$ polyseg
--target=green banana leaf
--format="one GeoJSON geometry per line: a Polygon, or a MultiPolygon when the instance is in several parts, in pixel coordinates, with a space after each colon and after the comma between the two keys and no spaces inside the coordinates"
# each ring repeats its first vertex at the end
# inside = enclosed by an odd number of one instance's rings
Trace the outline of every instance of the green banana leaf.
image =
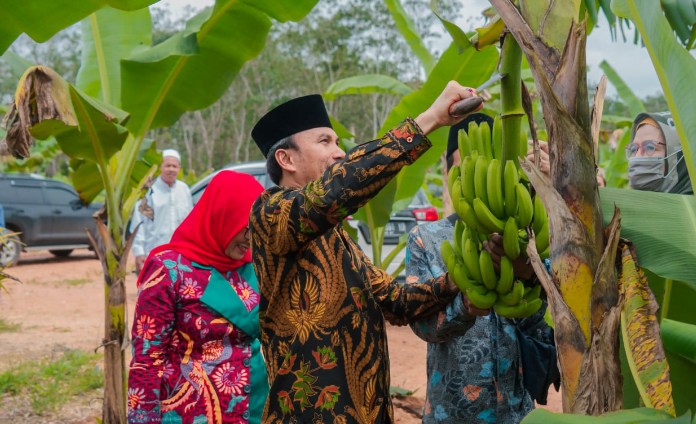
{"type": "Polygon", "coordinates": [[[692,195],[680,195],[610,188],[599,188],[604,214],[605,226],[610,221],[615,205],[621,210],[621,235],[635,244],[639,266],[665,278],[682,281],[696,288],[696,274],[693,267],[696,262],[696,198],[692,195]]]}
{"type": "Polygon", "coordinates": [[[625,152],[625,147],[630,141],[630,129],[626,128],[623,135],[620,140],[615,151],[610,153],[612,158],[606,163],[602,164],[605,171],[605,179],[607,187],[622,188],[626,186],[627,182],[627,175],[628,163],[625,152]]]}
{"type": "Polygon", "coordinates": [[[83,20],[81,24],[83,45],[82,49],[81,66],[76,77],[76,86],[90,96],[101,99],[110,105],[120,106],[121,90],[121,74],[120,61],[149,48],[151,43],[152,27],[149,9],[145,8],[132,12],[127,12],[106,6],[83,20]]]}
{"type": "Polygon", "coordinates": [[[640,408],[613,412],[599,417],[571,414],[553,413],[543,409],[538,408],[533,411],[522,420],[521,424],[635,424],[651,422],[657,424],[691,424],[691,414],[688,413],[676,418],[669,415],[661,411],[649,408],[640,408]]]}
{"type": "Polygon", "coordinates": [[[613,115],[609,115],[603,114],[602,117],[602,122],[615,125],[619,127],[624,127],[629,126],[629,131],[634,119],[634,118],[613,115]]]}
{"type": "Polygon", "coordinates": [[[411,93],[412,89],[400,81],[390,76],[377,74],[364,74],[340,79],[329,86],[322,95],[325,100],[334,100],[341,95],[373,93],[379,92],[400,95],[405,95],[411,93]]]}
{"type": "Polygon", "coordinates": [[[0,56],[0,60],[4,61],[9,66],[13,76],[18,80],[19,80],[26,70],[35,64],[28,60],[22,57],[10,50],[7,50],[0,56]]]}
{"type": "Polygon", "coordinates": [[[41,43],[47,41],[59,31],[85,18],[94,12],[104,7],[109,6],[123,10],[138,10],[157,2],[158,0],[32,0],[28,1],[4,1],[0,7],[0,34],[0,52],[5,52],[18,36],[25,33],[37,42],[41,43]]]}
{"type": "MultiPolygon", "coordinates": [[[[340,140],[340,142],[344,142],[348,139],[352,139],[356,136],[350,132],[346,127],[333,117],[329,116],[329,118],[333,128],[340,140]]],[[[350,149],[344,149],[345,152],[350,149]]],[[[352,144],[350,145],[355,147],[352,144]]],[[[346,147],[348,146],[343,146],[346,147]]]]}
{"type": "Polygon", "coordinates": [[[614,85],[622,101],[628,106],[630,115],[634,118],[639,114],[647,111],[642,101],[638,98],[606,60],[601,62],[599,66],[607,76],[608,80],[614,85]]]}
{"type": "MultiPolygon", "coordinates": [[[[479,51],[470,48],[460,55],[454,42],[443,54],[423,86],[418,90],[403,97],[390,113],[379,131],[380,136],[409,116],[414,118],[427,109],[442,91],[449,80],[455,80],[464,85],[476,87],[489,78],[496,66],[498,58],[497,49],[486,49],[479,51]]],[[[429,167],[435,164],[446,148],[448,128],[442,128],[427,136],[434,146],[413,164],[401,170],[398,176],[387,185],[366,207],[370,212],[369,218],[364,207],[354,217],[361,220],[374,228],[385,226],[391,213],[404,208],[411,200],[419,188],[429,167]]]]}
{"type": "Polygon", "coordinates": [[[696,368],[696,325],[681,322],[668,319],[663,319],[661,326],[661,335],[665,348],[675,353],[692,362],[696,368]]]}
{"type": "Polygon", "coordinates": [[[188,21],[184,30],[159,45],[152,47],[121,62],[122,88],[121,99],[123,108],[132,114],[127,128],[134,134],[140,136],[150,129],[171,126],[184,112],[202,109],[217,101],[227,89],[243,65],[262,51],[271,23],[271,18],[281,22],[300,19],[308,13],[316,3],[316,0],[300,0],[291,2],[280,0],[257,1],[252,4],[238,0],[217,0],[214,6],[206,9],[188,21]]]}
{"type": "Polygon", "coordinates": [[[696,106],[693,101],[696,96],[696,82],[692,77],[696,72],[696,59],[683,48],[672,34],[669,24],[661,11],[659,3],[653,0],[613,0],[612,5],[613,12],[622,17],[630,19],[636,26],[650,55],[654,67],[657,73],[674,121],[682,146],[692,185],[696,187],[696,123],[693,117],[696,112],[696,106]]]}
{"type": "Polygon", "coordinates": [[[394,21],[397,28],[400,32],[414,54],[420,61],[424,69],[426,76],[430,74],[435,64],[435,60],[425,46],[411,19],[402,7],[400,0],[384,0],[385,3],[394,21]]]}
{"type": "Polygon", "coordinates": [[[445,28],[451,36],[458,49],[458,53],[460,54],[473,45],[464,31],[455,24],[446,20],[441,17],[437,8],[437,0],[431,0],[430,4],[430,8],[435,15],[441,22],[445,28]]]}

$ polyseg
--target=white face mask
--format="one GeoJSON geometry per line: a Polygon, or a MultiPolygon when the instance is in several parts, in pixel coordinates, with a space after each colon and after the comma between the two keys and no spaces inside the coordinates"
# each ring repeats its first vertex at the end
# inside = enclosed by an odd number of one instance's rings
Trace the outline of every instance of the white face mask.
{"type": "Polygon", "coordinates": [[[680,158],[671,170],[665,176],[663,161],[681,151],[680,150],[672,154],[664,157],[630,157],[628,160],[628,171],[629,183],[632,188],[638,190],[645,191],[666,192],[676,182],[677,174],[672,174],[678,164],[684,157],[680,158]]]}

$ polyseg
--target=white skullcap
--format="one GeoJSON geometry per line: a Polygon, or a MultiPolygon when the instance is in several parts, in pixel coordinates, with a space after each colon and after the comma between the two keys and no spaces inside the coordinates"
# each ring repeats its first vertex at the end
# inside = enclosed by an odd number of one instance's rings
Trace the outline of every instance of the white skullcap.
{"type": "Polygon", "coordinates": [[[176,150],[172,149],[164,149],[162,152],[162,158],[168,157],[172,157],[175,158],[181,162],[181,158],[179,153],[176,150]]]}

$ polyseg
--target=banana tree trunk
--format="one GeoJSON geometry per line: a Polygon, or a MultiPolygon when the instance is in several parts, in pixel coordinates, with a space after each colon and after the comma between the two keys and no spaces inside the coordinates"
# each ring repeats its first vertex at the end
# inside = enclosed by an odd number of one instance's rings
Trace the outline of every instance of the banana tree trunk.
{"type": "MultiPolygon", "coordinates": [[[[90,234],[90,238],[100,260],[103,268],[105,283],[105,331],[102,343],[104,350],[104,395],[102,417],[102,424],[122,424],[126,422],[126,404],[127,376],[125,358],[125,350],[129,343],[125,303],[126,299],[125,283],[127,259],[135,234],[132,234],[125,246],[120,246],[100,218],[95,216],[97,224],[97,230],[102,243],[98,243],[90,234]]],[[[117,227],[117,240],[123,232],[117,227]]]]}
{"type": "Polygon", "coordinates": [[[544,204],[549,217],[551,277],[545,270],[536,250],[534,236],[530,234],[528,253],[547,294],[556,330],[555,334],[563,388],[563,411],[580,414],[597,415],[621,408],[623,404],[622,383],[618,351],[621,305],[614,271],[620,224],[618,209],[605,232],[597,186],[586,82],[585,53],[586,32],[584,23],[577,24],[572,20],[579,12],[573,9],[573,2],[540,2],[522,1],[522,9],[528,12],[524,18],[510,0],[490,0],[517,41],[529,62],[540,96],[549,138],[551,182],[530,162],[524,159],[522,166],[544,204]],[[558,43],[558,31],[565,31],[566,45],[558,43]],[[539,17],[533,30],[527,22],[535,23],[534,16],[539,17]]]}

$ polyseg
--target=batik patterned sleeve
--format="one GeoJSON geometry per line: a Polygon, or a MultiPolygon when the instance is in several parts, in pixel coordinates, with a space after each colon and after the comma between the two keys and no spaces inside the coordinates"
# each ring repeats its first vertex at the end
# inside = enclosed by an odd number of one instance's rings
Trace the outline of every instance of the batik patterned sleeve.
{"type": "MultiPolygon", "coordinates": [[[[475,323],[476,317],[469,314],[462,300],[463,295],[459,294],[442,310],[438,313],[416,322],[412,322],[410,326],[416,335],[428,343],[445,343],[456,337],[464,335],[475,323]]],[[[408,236],[407,249],[407,260],[405,269],[407,286],[422,284],[434,278],[431,269],[431,265],[425,250],[425,246],[420,231],[420,227],[415,227],[408,236]]]]}
{"type": "Polygon", "coordinates": [[[445,274],[438,277],[425,280],[417,284],[400,284],[387,272],[373,265],[370,260],[356,244],[354,249],[362,261],[366,264],[372,292],[384,315],[385,319],[394,325],[403,325],[423,319],[436,313],[455,297],[458,291],[450,291],[447,287],[445,274]]]}
{"type": "Polygon", "coordinates": [[[131,337],[133,357],[129,373],[127,405],[129,423],[157,423],[161,422],[160,397],[161,378],[165,365],[165,353],[169,345],[175,319],[176,290],[165,265],[157,256],[148,260],[144,267],[142,283],[138,288],[139,293],[136,305],[131,337]]]}
{"type": "Polygon", "coordinates": [[[301,189],[283,188],[279,187],[266,191],[256,202],[252,210],[252,230],[270,253],[283,255],[300,250],[309,242],[331,230],[346,217],[354,213],[376,195],[403,167],[412,163],[432,145],[412,119],[408,118],[379,139],[358,146],[347,153],[345,159],[330,166],[320,178],[311,182],[301,189]]]}

